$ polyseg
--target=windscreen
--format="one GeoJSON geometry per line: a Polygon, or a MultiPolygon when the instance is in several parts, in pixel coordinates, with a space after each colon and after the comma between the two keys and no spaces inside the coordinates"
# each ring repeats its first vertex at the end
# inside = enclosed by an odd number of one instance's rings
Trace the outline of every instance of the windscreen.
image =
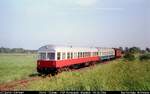
{"type": "Polygon", "coordinates": [[[38,56],[40,60],[55,60],[55,53],[39,53],[39,56],[38,56]]]}
{"type": "Polygon", "coordinates": [[[47,58],[50,60],[54,60],[55,58],[55,53],[48,53],[47,58]]]}
{"type": "Polygon", "coordinates": [[[46,53],[39,53],[39,59],[41,60],[45,60],[46,58],[46,53]]]}

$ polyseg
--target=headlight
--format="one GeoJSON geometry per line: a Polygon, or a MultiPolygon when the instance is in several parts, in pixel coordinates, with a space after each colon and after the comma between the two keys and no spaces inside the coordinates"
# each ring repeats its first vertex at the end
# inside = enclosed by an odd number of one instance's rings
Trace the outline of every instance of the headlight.
{"type": "Polygon", "coordinates": [[[38,65],[40,65],[40,62],[38,62],[38,65]]]}

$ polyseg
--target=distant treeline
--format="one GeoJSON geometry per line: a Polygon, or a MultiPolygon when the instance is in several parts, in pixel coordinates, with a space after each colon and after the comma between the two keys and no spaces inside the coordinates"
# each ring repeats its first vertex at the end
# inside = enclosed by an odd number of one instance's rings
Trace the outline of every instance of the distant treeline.
{"type": "Polygon", "coordinates": [[[138,47],[129,47],[131,48],[127,47],[126,46],[123,50],[123,47],[119,47],[120,50],[122,50],[122,53],[133,53],[131,54],[140,53],[149,53],[150,52],[150,48],[146,48],[143,50],[138,47]]]}
{"type": "Polygon", "coordinates": [[[38,51],[36,50],[29,50],[21,48],[11,48],[13,49],[9,48],[1,47],[0,49],[0,53],[36,53],[38,51]]]}
{"type": "MultiPolygon", "coordinates": [[[[0,49],[0,53],[35,53],[38,51],[36,50],[29,50],[21,48],[9,48],[1,47],[0,49]]],[[[142,50],[138,47],[129,47],[131,48],[127,47],[126,46],[123,50],[123,47],[119,47],[120,50],[122,50],[122,53],[129,53],[127,52],[134,53],[143,53],[150,52],[150,48],[145,48],[145,50],[142,50]]]]}

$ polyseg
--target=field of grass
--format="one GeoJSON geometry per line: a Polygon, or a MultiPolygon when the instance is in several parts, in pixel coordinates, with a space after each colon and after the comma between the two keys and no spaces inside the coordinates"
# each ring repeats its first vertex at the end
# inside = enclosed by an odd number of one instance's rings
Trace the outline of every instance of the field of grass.
{"type": "MultiPolygon", "coordinates": [[[[109,63],[105,64],[99,64],[93,67],[92,67],[78,71],[63,72],[55,76],[49,78],[49,77],[37,80],[30,82],[24,87],[17,86],[15,90],[57,90],[107,90],[122,90],[129,91],[127,90],[134,91],[149,91],[150,89],[150,61],[142,61],[142,62],[137,59],[134,61],[125,61],[121,59],[117,59],[119,60],[110,61],[109,63]]],[[[28,77],[32,74],[36,73],[36,55],[26,54],[0,54],[0,84],[15,80],[24,79],[28,77]]]]}
{"type": "Polygon", "coordinates": [[[134,91],[138,90],[139,91],[149,91],[150,89],[150,62],[141,62],[137,60],[135,61],[130,62],[126,62],[120,59],[120,60],[111,61],[109,64],[101,64],[97,66],[91,68],[87,70],[83,70],[79,72],[75,71],[71,72],[64,72],[54,77],[31,82],[25,90],[63,90],[61,91],[66,90],[117,90],[134,91]]]}
{"type": "Polygon", "coordinates": [[[15,80],[18,80],[29,77],[29,75],[34,74],[32,73],[36,72],[36,55],[34,54],[0,54],[0,84],[1,84],[15,80]]]}

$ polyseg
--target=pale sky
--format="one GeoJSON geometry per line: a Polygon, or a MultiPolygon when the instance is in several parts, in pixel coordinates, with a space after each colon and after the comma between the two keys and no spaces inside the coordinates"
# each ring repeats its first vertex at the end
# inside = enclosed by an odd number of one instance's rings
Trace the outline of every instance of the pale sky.
{"type": "Polygon", "coordinates": [[[0,46],[14,48],[37,49],[42,46],[47,44],[66,45],[90,46],[109,47],[117,47],[121,46],[124,47],[128,47],[137,46],[143,48],[150,47],[150,0],[0,0],[0,46]]]}

